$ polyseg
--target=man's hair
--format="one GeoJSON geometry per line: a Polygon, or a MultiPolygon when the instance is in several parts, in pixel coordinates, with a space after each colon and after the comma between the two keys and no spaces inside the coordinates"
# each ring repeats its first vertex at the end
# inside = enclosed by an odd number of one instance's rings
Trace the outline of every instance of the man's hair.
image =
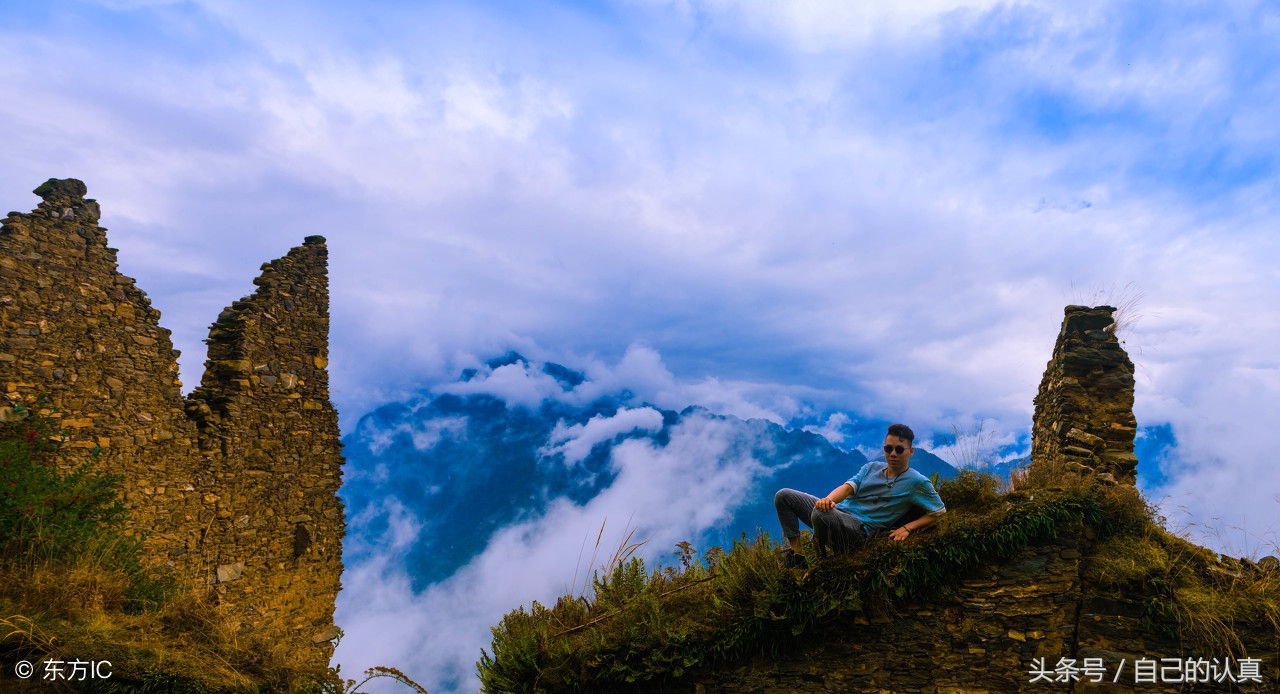
{"type": "Polygon", "coordinates": [[[907,441],[909,445],[913,444],[914,438],[914,432],[905,424],[896,423],[889,426],[887,433],[888,436],[893,436],[907,441]]]}

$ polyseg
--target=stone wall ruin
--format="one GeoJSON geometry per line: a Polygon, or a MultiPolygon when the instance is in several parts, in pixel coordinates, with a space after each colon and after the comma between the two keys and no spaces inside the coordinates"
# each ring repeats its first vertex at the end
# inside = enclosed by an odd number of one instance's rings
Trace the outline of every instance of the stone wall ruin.
{"type": "Polygon", "coordinates": [[[1061,330],[1034,401],[1032,464],[1062,465],[1069,471],[1095,474],[1108,481],[1135,484],[1138,458],[1133,454],[1137,423],[1132,410],[1134,399],[1134,366],[1113,331],[1115,308],[1108,306],[1066,306],[1061,330]]]}
{"type": "Polygon", "coordinates": [[[327,251],[323,237],[311,236],[283,257],[263,265],[256,292],[224,309],[210,330],[208,359],[201,385],[184,399],[170,332],[159,325],[160,314],[131,278],[121,275],[99,219],[101,210],[80,181],[51,179],[34,191],[43,201],[29,214],[10,212],[0,223],[0,379],[8,405],[22,404],[56,420],[67,437],[56,462],[65,472],[93,458],[101,469],[124,476],[121,493],[130,513],[129,527],[146,536],[146,550],[176,574],[210,585],[220,605],[240,624],[240,631],[284,649],[291,661],[302,666],[327,666],[331,652],[334,604],[340,585],[344,512],[338,496],[342,466],[337,415],[328,397],[328,314],[327,251]]]}

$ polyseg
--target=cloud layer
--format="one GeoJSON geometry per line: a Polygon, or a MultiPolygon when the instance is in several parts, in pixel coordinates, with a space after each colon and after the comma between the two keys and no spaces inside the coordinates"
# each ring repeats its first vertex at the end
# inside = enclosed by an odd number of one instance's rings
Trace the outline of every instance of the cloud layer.
{"type": "MultiPolygon", "coordinates": [[[[659,560],[671,564],[672,546],[725,521],[744,500],[744,493],[768,468],[741,448],[742,434],[739,424],[706,416],[692,416],[673,427],[666,446],[636,439],[619,442],[609,453],[614,482],[585,504],[576,504],[564,497],[553,500],[539,516],[503,527],[490,538],[480,554],[447,578],[416,592],[402,559],[419,532],[450,534],[451,527],[426,527],[412,512],[396,502],[372,509],[369,515],[384,515],[389,522],[369,547],[348,547],[363,558],[345,573],[337,618],[347,634],[335,657],[353,673],[378,664],[396,663],[431,691],[474,691],[478,685],[472,667],[491,640],[489,629],[509,611],[534,599],[550,605],[562,594],[587,592],[594,571],[607,572],[612,555],[629,542],[645,542],[638,552],[653,568],[659,560]]],[[[641,408],[619,412],[621,418],[652,410],[641,408]]],[[[468,523],[467,514],[456,514],[448,523],[468,523]]],[[[484,504],[490,499],[480,494],[467,503],[484,504]]]]}

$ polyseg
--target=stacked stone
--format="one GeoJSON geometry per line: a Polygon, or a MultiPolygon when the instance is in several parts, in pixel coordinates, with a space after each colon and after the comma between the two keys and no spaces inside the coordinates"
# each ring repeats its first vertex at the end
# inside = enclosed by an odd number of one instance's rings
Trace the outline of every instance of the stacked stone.
{"type": "Polygon", "coordinates": [[[1074,651],[1077,608],[1081,593],[1077,540],[1075,535],[1026,549],[1003,565],[983,566],[964,577],[960,589],[951,600],[913,605],[894,615],[862,614],[817,635],[794,656],[778,660],[763,660],[735,668],[719,668],[694,682],[690,688],[697,693],[772,691],[825,692],[1015,692],[1027,687],[1026,671],[1034,658],[1044,658],[1053,663],[1074,651]]]}
{"type": "Polygon", "coordinates": [[[341,483],[341,457],[337,413],[328,400],[328,328],[327,249],[321,236],[312,236],[282,258],[263,265],[255,294],[235,302],[221,313],[209,332],[208,357],[202,383],[189,397],[185,408],[199,428],[199,448],[209,457],[219,491],[201,518],[208,526],[203,553],[209,581],[215,583],[224,603],[252,631],[288,634],[298,651],[306,651],[314,636],[334,635],[331,625],[341,570],[341,542],[345,532],[342,505],[336,494],[341,483]]]}
{"type": "Polygon", "coordinates": [[[1132,411],[1134,399],[1134,367],[1112,330],[1115,308],[1108,306],[1093,307],[1067,306],[1061,330],[1034,402],[1032,464],[1064,464],[1068,470],[1096,474],[1106,480],[1134,484],[1137,459],[1133,452],[1137,424],[1132,411]]]}
{"type": "Polygon", "coordinates": [[[88,461],[126,478],[122,491],[134,530],[147,534],[147,548],[175,568],[183,567],[183,557],[198,534],[186,523],[199,506],[197,489],[210,481],[199,479],[191,452],[196,430],[184,415],[176,356],[167,330],[158,325],[160,315],[143,292],[117,270],[116,249],[108,248],[97,202],[83,198],[87,188],[79,180],[50,180],[33,191],[44,199],[31,214],[9,213],[0,229],[0,377],[9,403],[27,406],[57,421],[67,440],[58,453],[58,466],[65,472],[88,461]]]}
{"type": "Polygon", "coordinates": [[[105,229],[98,226],[99,208],[80,181],[52,179],[35,190],[44,200],[32,214],[9,213],[0,227],[0,378],[9,406],[0,406],[0,420],[11,418],[18,403],[56,420],[68,439],[56,457],[64,472],[91,460],[106,471],[124,476],[121,492],[130,512],[129,527],[146,536],[146,552],[176,573],[213,586],[224,609],[240,622],[243,633],[282,646],[299,665],[324,666],[329,661],[334,603],[340,586],[343,507],[337,496],[342,465],[336,412],[328,399],[328,324],[327,255],[323,237],[313,236],[282,258],[263,265],[258,291],[223,311],[209,333],[209,357],[201,386],[183,401],[175,349],[144,293],[117,271],[116,250],[106,247],[105,229]]]}

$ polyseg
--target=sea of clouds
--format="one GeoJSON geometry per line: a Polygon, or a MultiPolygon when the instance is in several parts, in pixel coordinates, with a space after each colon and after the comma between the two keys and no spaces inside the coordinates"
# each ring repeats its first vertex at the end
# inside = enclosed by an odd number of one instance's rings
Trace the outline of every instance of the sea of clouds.
{"type": "MultiPolygon", "coordinates": [[[[707,403],[781,419],[781,414],[741,405],[733,389],[678,383],[650,349],[634,348],[612,369],[596,363],[572,389],[524,359],[492,368],[482,365],[465,381],[440,385],[426,396],[480,396],[501,402],[500,408],[536,411],[549,402],[581,406],[619,398],[642,405],[614,407],[612,415],[596,414],[579,423],[556,422],[535,454],[548,465],[574,467],[605,445],[609,483],[579,501],[557,494],[489,534],[477,554],[451,574],[422,588],[406,555],[427,535],[440,552],[446,551],[441,539],[460,534],[468,523],[489,522],[486,505],[505,502],[500,489],[458,482],[451,488],[430,489],[431,494],[466,494],[460,509],[425,518],[411,506],[390,495],[366,504],[351,500],[350,532],[344,549],[348,562],[337,617],[345,633],[336,658],[353,673],[374,665],[395,663],[431,691],[474,691],[474,664],[491,640],[490,631],[510,609],[536,601],[552,605],[561,594],[588,595],[595,572],[605,573],[619,548],[640,543],[635,553],[651,566],[675,564],[672,552],[677,541],[698,540],[708,530],[724,525],[738,509],[762,494],[755,483],[780,463],[749,422],[707,409],[687,410],[659,441],[652,436],[664,428],[664,416],[658,408],[681,402],[705,407],[707,403]],[[688,401],[693,393],[718,393],[704,402],[688,401]]],[[[416,418],[406,408],[396,410],[394,425],[365,417],[347,448],[366,446],[376,457],[399,436],[417,452],[427,453],[447,437],[466,437],[466,426],[453,417],[416,418]]],[[[347,473],[348,484],[362,484],[361,476],[379,477],[376,461],[371,471],[361,449],[347,473]]],[[[495,452],[481,461],[504,472],[518,467],[495,452]]],[[[834,470],[831,488],[854,470],[834,470]]],[[[410,472],[401,481],[386,479],[391,486],[408,482],[410,472]]]]}

